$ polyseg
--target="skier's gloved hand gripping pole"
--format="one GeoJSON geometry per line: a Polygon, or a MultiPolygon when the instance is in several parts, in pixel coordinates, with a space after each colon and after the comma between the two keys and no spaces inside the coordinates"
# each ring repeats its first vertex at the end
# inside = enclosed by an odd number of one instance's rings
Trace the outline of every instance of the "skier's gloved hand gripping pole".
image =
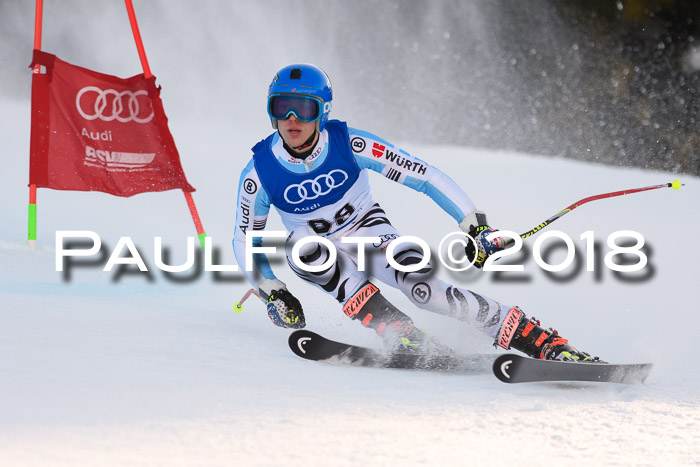
{"type": "MultiPolygon", "coordinates": [[[[488,256],[507,247],[515,241],[511,238],[504,238],[492,236],[498,231],[486,225],[486,219],[483,213],[477,212],[467,217],[459,226],[473,238],[475,242],[469,242],[465,248],[467,257],[478,269],[482,268],[488,256]]],[[[580,200],[576,202],[519,236],[524,239],[533,235],[556,220],[578,207],[591,201],[668,187],[678,190],[684,185],[677,178],[673,182],[640,188],[636,188],[591,196],[580,200]]]]}
{"type": "Polygon", "coordinates": [[[303,309],[299,300],[290,293],[283,282],[277,279],[265,279],[260,283],[258,291],[252,288],[247,291],[238,303],[237,301],[233,307],[235,312],[240,313],[243,309],[243,303],[252,295],[258,297],[262,302],[266,304],[268,315],[271,320],[275,325],[286,328],[300,329],[305,327],[305,318],[303,313],[303,309]]]}

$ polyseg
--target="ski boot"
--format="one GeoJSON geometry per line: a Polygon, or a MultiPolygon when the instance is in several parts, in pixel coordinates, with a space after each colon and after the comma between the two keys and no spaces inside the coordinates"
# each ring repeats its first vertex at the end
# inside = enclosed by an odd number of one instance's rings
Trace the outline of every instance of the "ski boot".
{"type": "Polygon", "coordinates": [[[562,338],[554,328],[545,329],[540,325],[540,321],[533,317],[529,320],[518,307],[513,307],[506,317],[494,345],[509,350],[511,347],[524,353],[533,358],[548,360],[570,361],[575,362],[604,363],[597,357],[591,357],[588,353],[579,351],[569,343],[567,339],[562,338]]]}
{"type": "Polygon", "coordinates": [[[403,321],[396,321],[389,324],[382,335],[385,347],[394,352],[408,352],[435,355],[450,355],[454,353],[452,349],[442,344],[436,339],[428,334],[423,330],[415,327],[409,317],[409,322],[403,321]]]}
{"type": "Polygon", "coordinates": [[[448,348],[442,345],[435,339],[416,327],[410,317],[399,310],[382,295],[377,287],[370,282],[366,282],[345,304],[343,308],[344,313],[352,319],[360,321],[363,326],[373,329],[383,339],[385,348],[392,352],[442,353],[453,352],[448,348]]]}

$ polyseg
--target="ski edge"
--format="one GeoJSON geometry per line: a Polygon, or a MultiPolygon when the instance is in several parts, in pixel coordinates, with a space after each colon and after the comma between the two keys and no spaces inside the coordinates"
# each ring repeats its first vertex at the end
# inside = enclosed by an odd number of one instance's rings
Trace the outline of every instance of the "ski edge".
{"type": "Polygon", "coordinates": [[[298,356],[307,360],[360,367],[440,372],[449,373],[477,373],[488,374],[496,354],[450,355],[424,355],[400,352],[389,354],[382,350],[357,345],[338,342],[305,329],[293,331],[290,335],[288,341],[290,349],[298,356]],[[315,339],[319,345],[315,347],[305,348],[305,344],[315,339]]]}
{"type": "Polygon", "coordinates": [[[467,360],[472,359],[471,364],[461,365],[447,364],[442,367],[434,365],[423,367],[415,364],[415,355],[407,354],[396,354],[393,358],[389,358],[381,350],[335,341],[312,331],[304,330],[294,330],[288,337],[289,347],[296,355],[307,360],[361,367],[426,371],[482,373],[477,367],[490,367],[497,379],[508,384],[514,384],[544,382],[587,382],[633,384],[641,384],[646,380],[653,366],[651,363],[626,364],[604,363],[580,363],[539,360],[511,353],[498,355],[488,354],[461,356],[467,360]],[[321,345],[306,350],[305,344],[315,338],[321,345]]]}
{"type": "Polygon", "coordinates": [[[567,362],[538,360],[523,356],[507,353],[497,357],[493,364],[493,373],[501,381],[508,384],[514,384],[536,382],[591,382],[629,384],[643,384],[653,367],[653,363],[632,363],[628,364],[567,362]]]}

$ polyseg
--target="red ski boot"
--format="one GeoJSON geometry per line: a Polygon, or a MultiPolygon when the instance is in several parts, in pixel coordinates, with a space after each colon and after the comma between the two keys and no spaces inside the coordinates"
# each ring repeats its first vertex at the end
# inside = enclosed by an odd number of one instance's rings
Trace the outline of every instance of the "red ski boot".
{"type": "Polygon", "coordinates": [[[591,357],[588,353],[579,351],[569,343],[567,339],[560,337],[557,331],[552,328],[545,329],[540,325],[540,321],[534,318],[528,319],[524,313],[517,307],[513,307],[508,313],[494,345],[509,350],[511,347],[524,353],[531,357],[546,360],[574,361],[579,362],[601,362],[598,357],[591,357]]]}

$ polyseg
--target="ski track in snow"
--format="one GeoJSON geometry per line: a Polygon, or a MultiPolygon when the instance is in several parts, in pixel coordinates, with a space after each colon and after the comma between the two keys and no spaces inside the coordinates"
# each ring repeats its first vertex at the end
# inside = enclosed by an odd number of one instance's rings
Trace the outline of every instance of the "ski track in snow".
{"type": "MultiPolygon", "coordinates": [[[[242,314],[232,313],[231,306],[248,288],[240,276],[229,282],[215,282],[209,273],[184,284],[171,283],[156,269],[151,275],[106,273],[98,266],[74,268],[68,281],[55,268],[54,245],[55,230],[93,230],[112,248],[120,236],[132,236],[148,265],[153,265],[152,238],[160,234],[173,251],[173,263],[184,261],[184,236],[195,235],[180,193],[170,192],[119,199],[96,193],[39,191],[39,250],[30,252],[22,243],[26,232],[28,104],[7,102],[0,116],[1,131],[12,130],[5,169],[0,175],[4,195],[0,239],[0,459],[2,465],[455,465],[504,463],[563,462],[570,465],[656,465],[697,464],[700,459],[700,369],[695,356],[698,251],[692,240],[700,224],[695,213],[700,183],[696,177],[680,176],[686,186],[678,193],[668,189],[593,202],[572,212],[546,229],[566,232],[583,251],[582,232],[593,230],[603,249],[607,235],[625,229],[642,232],[650,248],[651,279],[627,284],[603,269],[600,281],[584,270],[560,284],[542,274],[531,259],[526,262],[526,281],[498,282],[482,273],[461,275],[439,268],[446,280],[510,304],[517,304],[584,349],[611,361],[653,361],[656,366],[645,386],[551,383],[506,386],[490,375],[455,375],[323,365],[298,359],[287,348],[288,331],[272,327],[261,304],[251,300],[242,314]]],[[[489,215],[493,226],[523,232],[574,201],[594,194],[673,181],[675,174],[590,165],[554,158],[459,147],[412,147],[405,148],[451,175],[489,215]]],[[[248,131],[230,135],[241,155],[214,138],[207,153],[195,161],[190,158],[201,139],[181,129],[176,138],[206,228],[229,264],[236,185],[254,139],[248,131]]],[[[372,174],[375,195],[399,231],[436,243],[457,226],[425,197],[372,174]]],[[[379,340],[360,326],[347,320],[334,302],[295,278],[280,260],[272,266],[304,303],[310,329],[340,340],[376,346],[379,340]]],[[[489,341],[462,324],[415,309],[394,290],[386,294],[413,316],[418,324],[463,351],[490,352],[489,341]]],[[[282,229],[277,216],[272,214],[268,229],[282,229]]]]}

